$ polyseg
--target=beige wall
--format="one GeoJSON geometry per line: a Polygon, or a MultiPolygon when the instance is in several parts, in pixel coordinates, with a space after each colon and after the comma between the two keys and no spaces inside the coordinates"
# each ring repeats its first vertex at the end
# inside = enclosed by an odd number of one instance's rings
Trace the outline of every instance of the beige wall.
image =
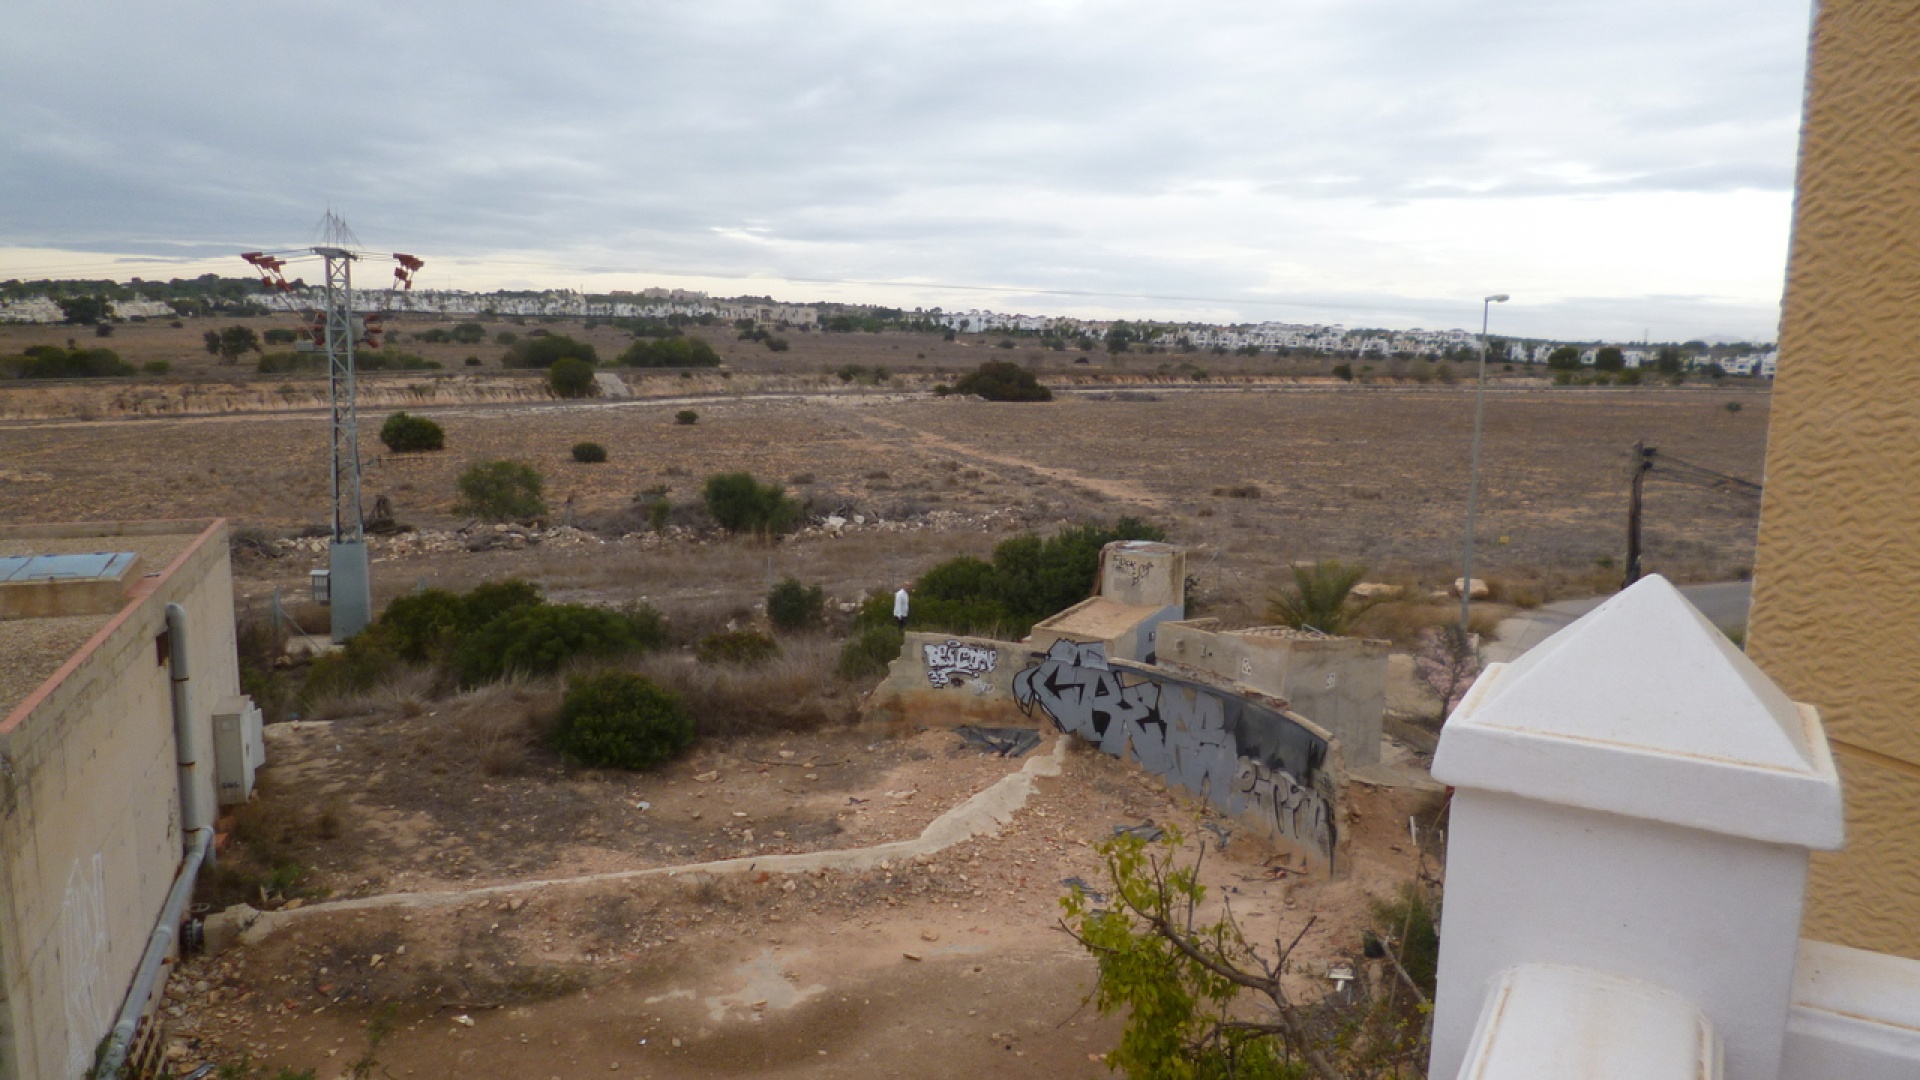
{"type": "Polygon", "coordinates": [[[1920,208],[1920,9],[1907,0],[1826,0],[1816,15],[1778,371],[1772,415],[1748,652],[1791,697],[1818,705],[1837,753],[1848,804],[1848,845],[1842,853],[1815,856],[1804,928],[1810,938],[1920,958],[1920,208]]]}
{"type": "Polygon", "coordinates": [[[1219,632],[1217,619],[1162,623],[1158,633],[1158,663],[1182,666],[1246,685],[1285,700],[1291,711],[1306,717],[1340,741],[1347,766],[1369,765],[1379,761],[1388,659],[1386,643],[1346,637],[1313,639],[1286,633],[1264,634],[1258,630],[1219,632]]]}
{"type": "Polygon", "coordinates": [[[121,1003],[182,856],[168,666],[157,662],[155,640],[164,627],[164,606],[179,601],[188,611],[193,710],[201,732],[203,797],[213,806],[210,711],[217,699],[238,693],[231,587],[225,526],[215,521],[170,569],[149,566],[135,597],[50,685],[26,700],[0,726],[0,964],[0,1078],[83,1076],[121,1003]]]}

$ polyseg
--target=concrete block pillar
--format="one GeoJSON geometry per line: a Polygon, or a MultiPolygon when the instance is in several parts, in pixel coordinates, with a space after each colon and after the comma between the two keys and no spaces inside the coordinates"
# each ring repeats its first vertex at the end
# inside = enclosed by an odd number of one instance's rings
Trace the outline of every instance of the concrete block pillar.
{"type": "Polygon", "coordinates": [[[1843,825],[1840,785],[1816,711],[1791,701],[1664,579],[1650,576],[1510,664],[1489,666],[1448,721],[1433,762],[1433,776],[1454,787],[1431,1073],[1436,1080],[1457,1076],[1489,990],[1521,964],[1567,965],[1653,984],[1693,1002],[1724,1040],[1728,1080],[1778,1080],[1810,851],[1840,847],[1843,825]]]}
{"type": "Polygon", "coordinates": [[[1118,541],[1104,546],[1101,559],[1101,596],[1120,604],[1144,607],[1174,607],[1184,613],[1185,549],[1169,544],[1146,541],[1118,541]]]}

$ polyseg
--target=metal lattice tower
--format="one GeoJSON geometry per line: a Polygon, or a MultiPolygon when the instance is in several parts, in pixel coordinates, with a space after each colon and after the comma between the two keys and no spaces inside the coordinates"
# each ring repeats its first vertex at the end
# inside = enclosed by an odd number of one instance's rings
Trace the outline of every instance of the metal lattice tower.
{"type": "Polygon", "coordinates": [[[350,250],[334,247],[319,247],[314,249],[325,261],[323,329],[329,376],[332,517],[331,522],[333,544],[364,542],[364,524],[362,510],[362,463],[358,448],[357,390],[354,348],[356,337],[352,304],[351,266],[357,257],[350,250]]]}
{"type": "MultiPolygon", "coordinates": [[[[369,257],[343,219],[329,210],[318,226],[318,245],[281,253],[250,252],[241,256],[260,271],[266,288],[295,308],[295,290],[282,271],[291,258],[319,257],[324,265],[324,283],[318,308],[309,303],[298,308],[307,320],[308,340],[299,344],[307,351],[325,348],[329,382],[331,495],[332,500],[328,580],[333,640],[345,641],[371,620],[371,593],[362,504],[362,465],[358,437],[356,346],[362,343],[378,349],[381,324],[378,312],[355,316],[352,277],[352,264],[369,257]]],[[[387,299],[411,289],[413,275],[424,263],[411,255],[395,253],[389,256],[398,264],[387,299]]]]}

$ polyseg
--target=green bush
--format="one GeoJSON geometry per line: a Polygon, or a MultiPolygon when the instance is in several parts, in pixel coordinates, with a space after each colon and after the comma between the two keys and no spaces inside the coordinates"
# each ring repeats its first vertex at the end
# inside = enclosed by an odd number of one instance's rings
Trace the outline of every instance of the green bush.
{"type": "Polygon", "coordinates": [[[625,673],[609,673],[570,681],[551,743],[557,751],[588,766],[640,770],[668,761],[693,742],[693,721],[678,696],[639,676],[625,673]]]}
{"type": "MultiPolygon", "coordinates": [[[[1070,527],[1047,539],[1031,534],[1011,538],[995,548],[991,563],[967,555],[939,564],[927,572],[912,588],[909,626],[958,633],[1024,637],[1033,624],[1089,597],[1097,582],[1100,553],[1105,544],[1121,540],[1165,541],[1165,531],[1138,519],[1123,517],[1110,526],[1097,524],[1070,527]]],[[[891,622],[891,592],[871,597],[855,620],[865,626],[891,622]]]]}
{"type": "Polygon", "coordinates": [[[413,663],[423,663],[435,658],[469,629],[464,598],[447,590],[429,589],[395,598],[372,627],[372,631],[381,635],[401,658],[413,663]]]}
{"type": "Polygon", "coordinates": [[[1012,402],[1031,401],[1043,402],[1052,400],[1052,392],[1039,384],[1033,373],[1015,363],[1007,361],[988,361],[981,364],[975,371],[964,376],[953,386],[956,393],[976,395],[990,401],[1012,402]]]}
{"type": "Polygon", "coordinates": [[[644,339],[637,340],[622,353],[618,362],[623,365],[639,367],[665,368],[712,367],[720,365],[720,355],[708,344],[698,337],[672,337],[652,340],[644,339]]]}
{"type": "Polygon", "coordinates": [[[817,585],[809,586],[792,577],[787,577],[771,589],[767,598],[768,618],[776,629],[789,632],[799,630],[818,620],[824,608],[825,596],[823,588],[817,585]]]}
{"type": "Polygon", "coordinates": [[[873,678],[885,673],[891,661],[899,656],[904,644],[904,633],[890,622],[860,627],[843,647],[837,670],[840,677],[849,681],[873,678]]]}
{"type": "Polygon", "coordinates": [[[401,665],[402,659],[385,635],[364,631],[349,639],[341,648],[315,658],[309,667],[297,700],[307,705],[326,698],[369,692],[401,665]]]}
{"type": "Polygon", "coordinates": [[[477,464],[464,471],[457,481],[462,500],[455,508],[457,513],[499,521],[529,521],[546,517],[547,509],[542,499],[543,481],[538,471],[524,462],[497,460],[477,464]]]}
{"type": "Polygon", "coordinates": [[[574,358],[590,364],[598,364],[597,353],[591,344],[583,343],[562,335],[543,335],[518,339],[513,342],[503,357],[502,362],[505,367],[530,369],[551,367],[555,361],[565,358],[574,358]]]}
{"type": "Polygon", "coordinates": [[[605,659],[643,650],[644,644],[631,619],[619,612],[584,605],[542,604],[514,609],[490,621],[467,636],[452,653],[452,667],[461,685],[470,687],[512,675],[546,675],[577,659],[605,659]]]}
{"type": "Polygon", "coordinates": [[[1305,565],[1296,564],[1291,569],[1294,586],[1291,592],[1275,594],[1270,601],[1267,616],[1283,626],[1314,630],[1333,636],[1345,635],[1364,606],[1352,603],[1351,591],[1367,573],[1365,565],[1348,565],[1335,560],[1324,560],[1305,565]]]}
{"type": "Polygon", "coordinates": [[[1354,378],[1354,372],[1351,364],[1345,363],[1333,365],[1332,374],[1343,381],[1351,382],[1354,378]]]}
{"type": "Polygon", "coordinates": [[[601,444],[593,442],[581,442],[573,445],[571,449],[571,454],[574,461],[580,463],[605,463],[608,459],[607,449],[601,444]]]}
{"type": "Polygon", "coordinates": [[[141,367],[143,373],[151,375],[165,375],[170,373],[171,365],[169,361],[163,360],[146,361],[141,367]]]}
{"type": "Polygon", "coordinates": [[[701,640],[695,650],[697,659],[704,664],[728,664],[745,667],[761,664],[777,656],[780,650],[776,642],[766,635],[750,630],[718,632],[701,640]]]}
{"type": "Polygon", "coordinates": [[[401,411],[389,416],[380,429],[379,436],[390,452],[399,453],[441,451],[444,447],[444,430],[436,422],[401,411]]]}
{"type": "Polygon", "coordinates": [[[65,348],[44,345],[28,347],[20,356],[0,358],[0,376],[31,379],[66,379],[123,376],[135,373],[136,369],[122,360],[113,350],[102,348],[91,349],[65,348]]]}
{"type": "Polygon", "coordinates": [[[688,409],[678,411],[675,415],[675,424],[689,426],[696,424],[698,420],[698,414],[694,410],[688,409]]]}
{"type": "Polygon", "coordinates": [[[730,532],[779,533],[789,527],[799,511],[797,504],[785,496],[783,487],[776,484],[761,484],[748,472],[717,474],[706,481],[703,496],[706,507],[717,523],[730,532]]]}
{"type": "Polygon", "coordinates": [[[599,391],[593,365],[588,361],[573,357],[563,357],[553,362],[548,371],[548,384],[556,396],[569,399],[595,396],[599,391]]]}
{"type": "Polygon", "coordinates": [[[506,579],[477,586],[461,597],[460,625],[462,632],[469,632],[508,612],[545,603],[538,587],[521,579],[506,579]]]}

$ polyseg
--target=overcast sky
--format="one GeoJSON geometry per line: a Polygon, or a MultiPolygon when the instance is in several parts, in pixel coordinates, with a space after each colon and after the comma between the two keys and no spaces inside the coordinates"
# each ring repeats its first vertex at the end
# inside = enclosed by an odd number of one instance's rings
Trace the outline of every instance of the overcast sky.
{"type": "Polygon", "coordinates": [[[734,294],[1068,314],[1476,328],[1484,294],[1514,294],[1493,316],[1496,333],[1609,338],[1774,337],[1782,287],[1809,18],[1808,0],[1217,0],[564,3],[174,3],[12,1],[0,18],[0,277],[245,274],[234,252],[307,243],[329,205],[372,247],[425,257],[420,286],[615,289],[668,283],[734,294]]]}

